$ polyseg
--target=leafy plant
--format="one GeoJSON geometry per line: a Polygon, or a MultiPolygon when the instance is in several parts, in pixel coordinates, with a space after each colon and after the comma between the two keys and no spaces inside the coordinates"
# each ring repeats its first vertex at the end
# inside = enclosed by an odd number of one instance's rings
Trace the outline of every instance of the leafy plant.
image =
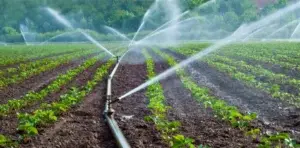
{"type": "MultiPolygon", "coordinates": [[[[162,87],[159,83],[155,83],[155,84],[148,86],[146,94],[147,98],[148,96],[149,102],[148,107],[152,113],[150,116],[146,116],[145,119],[147,121],[152,121],[155,125],[157,129],[161,134],[162,137],[170,146],[175,148],[184,147],[194,148],[195,147],[193,143],[194,141],[193,139],[185,137],[184,135],[178,134],[179,132],[179,128],[181,125],[181,123],[177,121],[169,121],[166,116],[167,111],[170,107],[165,105],[165,99],[162,87]]],[[[154,69],[154,63],[151,56],[145,51],[147,50],[143,50],[143,53],[146,58],[146,61],[148,77],[150,79],[156,76],[154,69]]]]}

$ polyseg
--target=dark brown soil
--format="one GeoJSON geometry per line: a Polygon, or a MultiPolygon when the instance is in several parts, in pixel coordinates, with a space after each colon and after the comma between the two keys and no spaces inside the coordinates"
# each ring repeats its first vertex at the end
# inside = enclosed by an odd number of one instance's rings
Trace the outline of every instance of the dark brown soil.
{"type": "Polygon", "coordinates": [[[36,148],[50,148],[54,147],[61,148],[111,148],[116,147],[115,141],[108,127],[104,121],[102,117],[102,113],[104,109],[105,99],[105,94],[106,92],[105,87],[106,83],[102,81],[102,83],[98,85],[92,93],[86,97],[79,107],[72,108],[72,111],[60,118],[58,122],[54,125],[50,127],[45,129],[41,134],[33,139],[32,143],[26,144],[21,145],[21,147],[36,148]]]}
{"type": "Polygon", "coordinates": [[[59,100],[61,95],[65,94],[73,87],[79,88],[86,85],[87,81],[92,79],[94,75],[93,75],[100,66],[104,64],[102,61],[98,61],[92,66],[88,68],[77,76],[76,78],[69,83],[62,87],[61,88],[58,92],[54,92],[50,94],[41,101],[36,103],[30,110],[26,109],[21,111],[22,112],[31,112],[35,109],[40,106],[41,103],[50,103],[59,100]]]}
{"type": "MultiPolygon", "coordinates": [[[[286,69],[277,64],[273,64],[255,60],[245,59],[238,57],[229,56],[229,58],[235,59],[236,60],[245,61],[247,64],[255,66],[258,65],[262,66],[265,69],[273,72],[277,74],[283,74],[289,76],[293,78],[299,79],[300,77],[300,75],[297,69],[286,69]]],[[[276,83],[280,86],[281,91],[292,94],[296,96],[298,96],[300,92],[298,88],[294,86],[284,84],[280,84],[276,83]]],[[[267,83],[270,83],[270,80],[266,77],[262,75],[263,76],[258,76],[254,75],[256,76],[256,80],[267,83]]],[[[274,84],[276,84],[275,82],[274,84]]]]}
{"type": "Polygon", "coordinates": [[[99,54],[98,52],[86,56],[77,60],[74,60],[66,64],[63,64],[55,68],[48,71],[43,72],[37,75],[31,77],[18,84],[14,84],[0,90],[0,104],[8,103],[7,102],[7,101],[13,98],[18,98],[24,95],[30,91],[38,91],[44,88],[56,78],[58,74],[62,74],[66,72],[68,70],[76,67],[81,64],[81,63],[87,59],[97,55],[99,54]]]}
{"type": "MultiPolygon", "coordinates": [[[[173,75],[161,81],[161,83],[164,89],[164,94],[168,105],[172,107],[168,115],[169,120],[175,120],[180,121],[182,125],[180,133],[188,137],[195,139],[195,145],[200,145],[201,144],[216,148],[223,148],[227,147],[230,148],[251,147],[255,147],[256,143],[250,138],[245,136],[243,132],[238,129],[232,128],[228,123],[218,119],[214,117],[212,111],[209,109],[205,109],[203,105],[202,105],[193,98],[190,91],[184,88],[182,83],[178,77],[174,73],[173,75]]],[[[158,74],[170,68],[168,64],[164,62],[162,58],[157,55],[153,52],[150,52],[155,61],[160,61],[155,63],[156,74],[158,74]]]]}
{"type": "MultiPolygon", "coordinates": [[[[115,116],[118,123],[125,136],[132,147],[141,148],[155,147],[156,148],[163,147],[167,147],[162,140],[158,131],[156,131],[155,127],[152,123],[144,121],[144,117],[151,114],[147,107],[148,102],[144,90],[143,90],[125,98],[113,106],[116,111],[116,115],[115,116]]],[[[145,64],[121,64],[117,71],[112,83],[112,92],[114,97],[119,97],[129,91],[146,81],[147,77],[146,66],[145,64]]],[[[136,63],[128,61],[141,61],[143,55],[136,53],[132,52],[127,55],[124,60],[127,63],[136,63]]]]}
{"type": "MultiPolygon", "coordinates": [[[[241,111],[248,112],[257,112],[259,120],[263,123],[264,128],[269,129],[274,129],[277,131],[286,131],[290,133],[298,140],[300,139],[300,109],[295,108],[280,100],[272,98],[271,96],[264,92],[247,86],[241,82],[235,79],[230,78],[227,74],[220,72],[215,69],[211,68],[207,63],[197,61],[187,66],[186,70],[195,81],[200,85],[210,88],[213,94],[222,99],[226,100],[230,104],[239,107],[241,111]]],[[[165,49],[164,51],[170,54],[180,61],[186,58],[186,57],[180,54],[174,52],[170,50],[165,49]]]]}
{"type": "MultiPolygon", "coordinates": [[[[68,84],[63,87],[62,88],[59,92],[56,92],[49,95],[42,101],[35,104],[34,105],[21,110],[22,113],[27,112],[29,113],[33,111],[39,107],[41,103],[50,103],[56,101],[58,101],[61,95],[65,94],[71,87],[80,87],[85,85],[88,80],[92,79],[93,75],[98,67],[103,63],[102,61],[98,61],[96,64],[88,68],[88,69],[81,73],[73,80],[68,84]]],[[[13,137],[15,140],[17,137],[17,135],[16,130],[18,121],[16,116],[15,114],[11,114],[10,116],[4,117],[0,120],[0,128],[1,126],[0,133],[2,134],[9,135],[13,137]]]]}

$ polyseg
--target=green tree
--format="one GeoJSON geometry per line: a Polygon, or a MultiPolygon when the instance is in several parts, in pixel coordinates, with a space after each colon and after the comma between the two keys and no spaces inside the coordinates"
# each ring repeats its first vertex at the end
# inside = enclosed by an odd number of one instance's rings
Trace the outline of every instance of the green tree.
{"type": "Polygon", "coordinates": [[[2,29],[2,33],[6,35],[17,35],[20,34],[16,31],[17,30],[11,27],[3,27],[2,29]]]}

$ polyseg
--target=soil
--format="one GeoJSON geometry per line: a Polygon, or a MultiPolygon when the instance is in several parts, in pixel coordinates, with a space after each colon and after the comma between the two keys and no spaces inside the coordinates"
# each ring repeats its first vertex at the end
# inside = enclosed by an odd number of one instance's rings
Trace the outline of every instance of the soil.
{"type": "MultiPolygon", "coordinates": [[[[256,124],[265,131],[269,130],[274,131],[286,131],[291,133],[298,141],[300,138],[300,109],[295,108],[282,101],[273,98],[264,92],[253,88],[248,87],[238,80],[232,79],[227,75],[212,68],[204,62],[194,62],[185,69],[190,76],[201,86],[207,87],[211,89],[212,94],[226,101],[230,104],[238,107],[244,112],[256,112],[259,116],[259,120],[256,124]]],[[[54,147],[75,148],[89,147],[90,148],[112,148],[117,147],[115,140],[103,117],[102,113],[104,109],[106,97],[106,80],[97,85],[95,89],[81,103],[62,115],[55,124],[39,128],[39,135],[35,136],[29,143],[20,145],[20,147],[29,148],[50,148],[54,147]]],[[[182,125],[180,129],[180,133],[188,137],[195,139],[195,144],[204,144],[213,147],[221,148],[226,147],[230,148],[249,147],[255,147],[257,143],[244,135],[240,130],[233,128],[226,122],[214,117],[211,109],[206,109],[192,97],[190,92],[184,88],[179,78],[175,74],[160,82],[163,86],[167,104],[173,108],[168,111],[168,119],[180,121],[182,125]]],[[[117,112],[114,116],[118,123],[120,128],[131,146],[134,148],[145,148],[151,147],[155,148],[168,147],[155,127],[153,123],[144,121],[144,117],[151,114],[150,110],[147,108],[148,100],[145,94],[145,90],[142,90],[114,104],[113,107],[117,112]]],[[[143,55],[137,52],[130,52],[124,58],[125,63],[121,63],[116,73],[112,82],[112,94],[113,100],[117,98],[147,81],[147,73],[143,55]]],[[[65,93],[73,86],[83,86],[92,77],[96,70],[104,62],[98,62],[80,74],[70,83],[63,87],[60,91],[47,96],[43,102],[52,102],[58,100],[60,96],[65,93]]],[[[16,126],[17,128],[17,119],[15,115],[0,118],[0,134],[9,135],[12,139],[17,139],[16,126]]],[[[46,82],[50,77],[50,71],[48,75],[36,76],[26,83],[22,83],[23,87],[14,89],[23,90],[16,96],[20,96],[35,86],[39,90],[46,86],[50,81],[46,82]]],[[[155,64],[155,69],[157,74],[169,68],[168,64],[160,57],[151,52],[151,54],[157,62],[155,64]]],[[[182,60],[187,57],[167,49],[164,50],[172,55],[178,60],[182,60]]],[[[37,108],[42,102],[39,102],[33,106],[26,108],[21,112],[30,112],[37,108]]],[[[65,65],[61,69],[57,69],[53,74],[62,73],[64,68],[72,65],[65,65]]],[[[73,61],[77,64],[73,66],[79,65],[83,61],[73,61]]]]}
{"type": "MultiPolygon", "coordinates": [[[[182,83],[176,74],[174,74],[160,82],[164,89],[164,97],[165,95],[167,105],[173,107],[169,111],[168,116],[169,120],[174,121],[174,120],[179,121],[182,125],[179,133],[189,137],[195,139],[195,145],[207,145],[211,147],[218,148],[224,148],[226,147],[231,148],[250,147],[254,147],[258,144],[250,138],[245,136],[243,132],[235,128],[232,128],[229,123],[223,121],[214,117],[212,111],[209,109],[205,109],[203,105],[202,105],[193,98],[190,91],[184,88],[182,83]]],[[[163,62],[163,59],[152,51],[150,51],[151,55],[156,60],[155,65],[156,73],[158,74],[170,68],[166,62],[163,62]]]]}
{"type": "MultiPolygon", "coordinates": [[[[115,117],[124,135],[127,139],[130,145],[135,148],[145,148],[152,147],[154,148],[167,147],[160,137],[160,135],[153,124],[149,122],[144,121],[144,117],[151,114],[147,107],[148,101],[145,95],[145,91],[143,90],[121,100],[113,106],[116,111],[115,117]]],[[[134,52],[130,52],[124,58],[125,63],[121,64],[114,77],[112,84],[112,91],[113,97],[119,97],[129,91],[133,89],[139,85],[145,82],[147,78],[146,65],[142,64],[134,64],[135,62],[130,62],[128,61],[142,61],[143,55],[134,52]]],[[[137,63],[142,63],[140,62],[136,62],[137,63]]]]}
{"type": "Polygon", "coordinates": [[[287,69],[277,64],[268,63],[266,62],[253,60],[240,58],[238,57],[234,57],[230,56],[230,58],[231,58],[244,61],[251,65],[260,65],[264,68],[278,74],[284,74],[293,78],[300,79],[300,75],[299,71],[298,71],[295,66],[295,69],[287,69]]]}
{"type": "MultiPolygon", "coordinates": [[[[288,76],[292,78],[299,79],[300,77],[300,75],[296,68],[294,69],[288,69],[284,68],[277,64],[265,63],[267,62],[253,60],[245,59],[237,57],[233,57],[231,56],[228,58],[232,58],[238,60],[244,61],[248,64],[251,65],[260,65],[265,69],[273,72],[277,74],[283,74],[288,76]]],[[[280,86],[281,91],[292,94],[296,96],[298,96],[300,92],[299,88],[298,88],[294,86],[284,84],[280,84],[276,83],[280,86]]],[[[266,77],[262,76],[256,76],[256,80],[263,81],[261,82],[269,83],[269,81],[266,77]]]]}
{"type": "Polygon", "coordinates": [[[116,143],[107,125],[102,117],[102,113],[104,109],[106,88],[105,90],[106,83],[103,82],[97,86],[92,93],[85,98],[81,105],[72,109],[72,111],[61,117],[57,123],[50,127],[44,130],[39,136],[35,137],[31,143],[21,145],[21,147],[28,148],[50,148],[54,147],[61,148],[61,147],[66,148],[110,148],[117,147],[116,143]]]}
{"type": "MultiPolygon", "coordinates": [[[[81,73],[73,80],[68,84],[63,87],[62,88],[59,92],[53,93],[47,96],[43,101],[39,102],[38,102],[32,106],[26,108],[21,110],[21,112],[25,113],[27,112],[29,113],[33,111],[39,107],[41,103],[50,103],[59,100],[60,96],[61,95],[65,94],[71,87],[76,86],[84,86],[88,80],[92,78],[94,76],[93,75],[98,67],[104,63],[102,61],[98,61],[96,64],[90,67],[83,72],[81,73]]],[[[17,115],[13,114],[6,117],[3,117],[0,121],[0,128],[1,126],[0,133],[3,134],[8,135],[12,137],[13,139],[17,139],[17,135],[18,135],[16,130],[18,121],[16,116],[17,115]]],[[[39,131],[47,130],[47,127],[39,129],[39,131]]],[[[64,116],[65,117],[69,116],[68,115],[68,114],[64,116]]],[[[97,86],[98,89],[101,86],[97,86]]],[[[100,91],[99,89],[98,93],[100,91]]],[[[98,112],[99,114],[101,113],[99,112],[98,112]]],[[[40,133],[43,134],[43,132],[40,133]]],[[[95,98],[90,98],[93,99],[95,98]]],[[[89,102],[92,103],[94,102],[89,102]]]]}
{"type": "MultiPolygon", "coordinates": [[[[187,72],[199,85],[204,86],[209,88],[213,94],[219,98],[224,100],[230,104],[236,106],[244,112],[257,112],[259,121],[264,125],[260,125],[266,130],[272,130],[291,133],[295,139],[299,141],[300,137],[300,109],[291,106],[285,102],[278,99],[273,98],[265,92],[247,86],[241,82],[235,79],[230,78],[227,74],[220,72],[215,69],[211,67],[205,62],[196,61],[185,68],[187,72]]],[[[180,61],[186,59],[186,57],[182,55],[167,49],[163,50],[180,61]]]]}
{"type": "Polygon", "coordinates": [[[87,59],[95,56],[99,54],[100,53],[94,53],[84,57],[59,66],[55,68],[48,71],[43,72],[37,75],[31,77],[27,79],[20,83],[16,84],[9,85],[9,86],[5,88],[0,90],[0,104],[8,103],[7,102],[7,101],[13,98],[19,98],[24,95],[28,93],[28,91],[38,91],[44,88],[49,84],[56,78],[58,74],[62,74],[66,72],[70,69],[77,67],[79,65],[87,59]]]}

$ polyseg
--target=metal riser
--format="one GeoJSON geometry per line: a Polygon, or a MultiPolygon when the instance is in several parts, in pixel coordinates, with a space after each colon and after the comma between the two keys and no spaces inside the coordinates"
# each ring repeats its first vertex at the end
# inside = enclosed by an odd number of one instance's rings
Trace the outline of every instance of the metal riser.
{"type": "Polygon", "coordinates": [[[114,118],[114,114],[115,112],[112,107],[112,101],[111,86],[113,77],[116,72],[118,68],[120,63],[119,64],[119,60],[117,57],[117,61],[118,60],[116,65],[112,72],[109,76],[107,82],[107,91],[106,102],[105,106],[104,117],[112,132],[115,139],[116,139],[118,146],[118,147],[123,148],[130,148],[130,146],[114,118]]]}

